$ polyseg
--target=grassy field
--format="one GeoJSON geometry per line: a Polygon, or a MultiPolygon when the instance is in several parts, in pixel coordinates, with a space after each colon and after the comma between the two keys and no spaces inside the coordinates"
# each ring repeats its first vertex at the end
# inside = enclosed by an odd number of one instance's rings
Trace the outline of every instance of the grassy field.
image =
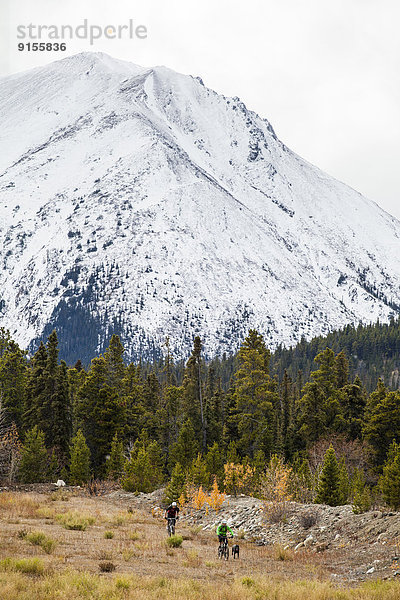
{"type": "Polygon", "coordinates": [[[311,600],[345,600],[400,599],[400,584],[396,581],[372,581],[357,587],[347,587],[340,573],[340,565],[345,569],[345,557],[304,552],[293,553],[278,546],[260,547],[240,539],[241,560],[218,561],[215,537],[210,533],[179,526],[177,531],[184,538],[181,547],[173,548],[166,544],[165,522],[145,512],[127,508],[107,499],[76,496],[61,491],[53,494],[0,493],[0,600],[19,600],[132,599],[141,598],[173,600],[177,599],[234,600],[238,599],[311,600]],[[339,585],[332,583],[332,573],[338,577],[339,585]]]}

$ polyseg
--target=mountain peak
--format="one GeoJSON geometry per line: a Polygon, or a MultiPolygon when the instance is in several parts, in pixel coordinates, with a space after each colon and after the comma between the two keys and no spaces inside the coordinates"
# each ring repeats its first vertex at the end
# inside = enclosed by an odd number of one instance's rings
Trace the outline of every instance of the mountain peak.
{"type": "Polygon", "coordinates": [[[3,81],[0,108],[3,144],[7,151],[0,154],[0,184],[1,218],[0,325],[9,328],[18,342],[27,346],[56,327],[63,342],[62,354],[68,361],[88,358],[103,350],[113,332],[120,334],[131,359],[159,357],[165,336],[170,336],[172,349],[181,356],[189,351],[194,335],[201,335],[208,355],[236,349],[251,326],[265,335],[268,345],[293,344],[301,338],[325,333],[350,322],[385,320],[400,310],[400,223],[367,199],[290,152],[277,138],[267,120],[248,110],[238,98],[221,97],[197,79],[160,66],[148,69],[98,53],[82,53],[3,81]]]}

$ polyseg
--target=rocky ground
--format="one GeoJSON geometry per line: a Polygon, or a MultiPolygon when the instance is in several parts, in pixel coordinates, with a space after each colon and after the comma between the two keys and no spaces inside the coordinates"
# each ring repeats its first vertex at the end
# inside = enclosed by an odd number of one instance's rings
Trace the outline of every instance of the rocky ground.
{"type": "MultiPolygon", "coordinates": [[[[358,581],[370,578],[386,579],[400,576],[400,513],[394,512],[372,511],[358,515],[354,514],[350,505],[331,507],[323,505],[288,503],[271,511],[267,511],[260,500],[244,496],[234,497],[228,495],[218,514],[206,506],[199,510],[184,508],[182,512],[181,521],[187,525],[200,527],[205,531],[214,532],[219,522],[225,517],[237,536],[239,543],[242,538],[259,546],[280,545],[282,549],[295,554],[303,553],[319,555],[331,567],[333,579],[352,581],[358,581]]],[[[107,496],[162,516],[162,490],[147,494],[132,495],[120,490],[114,490],[107,496]]]]}

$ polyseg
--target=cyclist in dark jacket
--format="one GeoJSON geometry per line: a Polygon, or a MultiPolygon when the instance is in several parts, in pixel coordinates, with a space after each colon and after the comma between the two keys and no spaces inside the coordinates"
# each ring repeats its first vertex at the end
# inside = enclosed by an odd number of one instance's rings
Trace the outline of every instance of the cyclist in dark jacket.
{"type": "Polygon", "coordinates": [[[179,517],[179,507],[178,507],[176,502],[172,502],[167,508],[165,511],[164,518],[167,519],[171,518],[176,519],[180,518],[179,517]]]}

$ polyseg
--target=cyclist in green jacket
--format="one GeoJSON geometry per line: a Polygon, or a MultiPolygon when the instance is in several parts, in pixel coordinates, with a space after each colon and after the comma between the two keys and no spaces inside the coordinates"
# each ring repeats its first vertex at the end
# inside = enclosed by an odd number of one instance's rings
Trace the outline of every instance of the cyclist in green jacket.
{"type": "Polygon", "coordinates": [[[218,536],[220,545],[226,541],[228,532],[232,535],[230,536],[233,537],[233,532],[229,526],[228,527],[227,522],[226,520],[222,520],[221,524],[218,526],[216,532],[218,536]]]}

